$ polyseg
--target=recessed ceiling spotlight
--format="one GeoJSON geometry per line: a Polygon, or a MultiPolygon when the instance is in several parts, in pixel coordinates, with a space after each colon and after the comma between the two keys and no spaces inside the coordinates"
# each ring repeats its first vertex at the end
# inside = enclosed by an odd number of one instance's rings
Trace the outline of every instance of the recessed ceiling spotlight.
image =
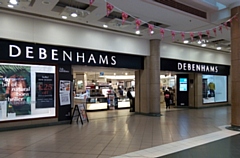
{"type": "Polygon", "coordinates": [[[116,73],[113,74],[116,75],[116,73]]]}
{"type": "Polygon", "coordinates": [[[50,5],[50,2],[47,0],[43,0],[42,3],[42,4],[46,5],[50,5]]]}
{"type": "Polygon", "coordinates": [[[206,44],[204,43],[200,46],[205,47],[206,47],[206,44]]]}
{"type": "Polygon", "coordinates": [[[78,16],[77,13],[71,13],[72,18],[73,17],[77,17],[78,16]]]}
{"type": "Polygon", "coordinates": [[[125,73],[125,75],[128,75],[128,73],[125,73]]]}
{"type": "Polygon", "coordinates": [[[10,4],[8,4],[9,9],[10,8],[14,8],[14,6],[10,4]]]}
{"type": "Polygon", "coordinates": [[[103,24],[104,29],[105,28],[108,28],[108,25],[107,24],[103,24]]]}
{"type": "Polygon", "coordinates": [[[198,43],[199,44],[203,43],[199,40],[198,43]]]}
{"type": "Polygon", "coordinates": [[[186,44],[190,42],[188,40],[184,40],[184,41],[182,42],[186,44]]]}
{"type": "Polygon", "coordinates": [[[62,19],[67,19],[67,16],[62,16],[62,19]]]}
{"type": "Polygon", "coordinates": [[[220,50],[221,50],[221,47],[218,47],[215,49],[220,50]]]}
{"type": "Polygon", "coordinates": [[[140,34],[140,30],[138,30],[134,33],[139,34],[140,34]]]}
{"type": "Polygon", "coordinates": [[[13,5],[17,5],[18,3],[18,1],[16,0],[10,0],[9,3],[11,3],[13,5]]]}
{"type": "Polygon", "coordinates": [[[154,34],[154,31],[153,30],[149,33],[154,34]]]}

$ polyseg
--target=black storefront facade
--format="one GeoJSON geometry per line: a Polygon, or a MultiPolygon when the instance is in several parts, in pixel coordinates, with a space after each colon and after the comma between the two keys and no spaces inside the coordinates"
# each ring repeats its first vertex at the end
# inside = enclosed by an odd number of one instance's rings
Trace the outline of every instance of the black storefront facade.
{"type": "Polygon", "coordinates": [[[217,64],[196,62],[180,60],[161,58],[160,63],[160,70],[165,71],[176,72],[176,104],[179,108],[180,107],[201,108],[214,106],[225,105],[230,105],[229,94],[230,88],[229,84],[230,66],[226,65],[221,65],[217,64]]]}
{"type": "Polygon", "coordinates": [[[141,70],[143,67],[144,56],[131,55],[127,54],[116,53],[94,50],[77,48],[64,46],[58,46],[34,43],[23,42],[1,39],[0,44],[1,55],[0,58],[0,84],[1,88],[0,97],[0,123],[6,127],[25,126],[33,126],[37,124],[46,124],[70,120],[71,116],[71,100],[73,99],[71,94],[71,85],[73,80],[72,69],[72,65],[80,65],[105,67],[137,69],[141,70]],[[65,85],[63,89],[60,85],[64,82],[65,85]]]}

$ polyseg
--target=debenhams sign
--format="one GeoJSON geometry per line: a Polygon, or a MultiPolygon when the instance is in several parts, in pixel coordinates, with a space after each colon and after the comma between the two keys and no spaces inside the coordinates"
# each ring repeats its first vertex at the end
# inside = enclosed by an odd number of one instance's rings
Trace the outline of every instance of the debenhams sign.
{"type": "Polygon", "coordinates": [[[81,48],[62,46],[58,46],[43,44],[23,42],[15,41],[0,39],[0,49],[1,51],[0,60],[5,61],[25,62],[38,63],[52,64],[81,65],[93,66],[112,67],[121,68],[140,69],[144,69],[144,56],[133,55],[120,53],[115,53],[104,51],[87,49],[81,48]]]}
{"type": "Polygon", "coordinates": [[[57,49],[51,49],[47,51],[47,49],[42,47],[39,47],[36,51],[33,46],[26,46],[24,49],[24,53],[23,52],[22,48],[16,45],[9,45],[9,57],[12,58],[17,58],[23,55],[23,53],[26,59],[40,60],[45,60],[50,58],[51,61],[57,61],[64,62],[69,61],[67,62],[85,63],[89,64],[89,63],[101,65],[111,65],[113,66],[117,64],[116,57],[117,56],[111,55],[100,55],[102,54],[95,55],[92,53],[88,54],[88,56],[83,52],[76,52],[68,51],[64,50],[60,51],[57,49]],[[60,56],[61,53],[61,58],[60,56]]]}
{"type": "Polygon", "coordinates": [[[178,62],[178,70],[181,71],[185,71],[200,72],[207,72],[218,73],[219,69],[218,71],[218,66],[214,66],[203,64],[188,63],[186,62],[178,62]]]}

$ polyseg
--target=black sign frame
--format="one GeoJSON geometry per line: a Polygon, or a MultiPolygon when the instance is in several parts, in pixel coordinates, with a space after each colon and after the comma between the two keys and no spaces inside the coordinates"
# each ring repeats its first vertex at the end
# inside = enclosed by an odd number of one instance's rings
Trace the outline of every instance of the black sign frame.
{"type": "Polygon", "coordinates": [[[15,41],[12,40],[0,39],[1,56],[0,60],[5,61],[18,61],[32,63],[58,64],[77,65],[97,66],[106,67],[127,68],[134,69],[144,69],[144,56],[134,55],[119,53],[96,50],[64,46],[60,46],[35,43],[15,41]]]}
{"type": "Polygon", "coordinates": [[[190,72],[206,74],[219,75],[229,75],[230,73],[230,67],[229,65],[225,65],[206,63],[196,62],[190,61],[178,60],[174,59],[160,58],[160,70],[165,71],[185,72],[190,72]]]}

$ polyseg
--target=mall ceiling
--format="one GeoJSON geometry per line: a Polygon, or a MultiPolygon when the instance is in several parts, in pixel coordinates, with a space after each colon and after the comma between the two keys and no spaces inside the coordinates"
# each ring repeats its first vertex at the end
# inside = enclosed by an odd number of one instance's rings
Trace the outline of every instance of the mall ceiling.
{"type": "Polygon", "coordinates": [[[89,0],[14,0],[18,2],[16,5],[9,6],[11,0],[0,0],[0,12],[10,13],[27,16],[46,19],[53,21],[59,21],[71,25],[77,25],[93,29],[131,36],[138,38],[151,39],[161,39],[160,29],[163,28],[165,30],[163,42],[179,44],[183,44],[181,32],[185,32],[185,38],[191,42],[186,45],[197,47],[200,47],[204,49],[216,49],[219,45],[223,48],[218,51],[229,53],[230,51],[230,29],[223,28],[222,34],[218,29],[216,37],[212,29],[219,26],[231,18],[230,11],[232,6],[238,4],[240,7],[239,0],[160,0],[95,0],[93,4],[89,6],[89,0]],[[135,18],[141,19],[142,23],[139,29],[141,32],[139,35],[135,34],[136,29],[135,18]],[[114,6],[113,11],[106,17],[106,2],[108,2],[114,6]],[[122,11],[123,11],[130,15],[122,25],[122,11]],[[154,33],[152,34],[149,33],[148,24],[152,24],[154,33]],[[198,43],[199,39],[198,32],[202,32],[202,44],[198,43]],[[190,37],[190,32],[195,32],[193,42],[190,37]],[[172,40],[171,30],[176,33],[174,40],[172,40]],[[78,17],[72,17],[71,13],[76,13],[78,17]],[[210,37],[206,34],[206,30],[210,30],[210,37]],[[207,46],[203,48],[201,45],[205,42],[207,46]],[[103,27],[104,24],[108,25],[108,29],[103,27]]]}

